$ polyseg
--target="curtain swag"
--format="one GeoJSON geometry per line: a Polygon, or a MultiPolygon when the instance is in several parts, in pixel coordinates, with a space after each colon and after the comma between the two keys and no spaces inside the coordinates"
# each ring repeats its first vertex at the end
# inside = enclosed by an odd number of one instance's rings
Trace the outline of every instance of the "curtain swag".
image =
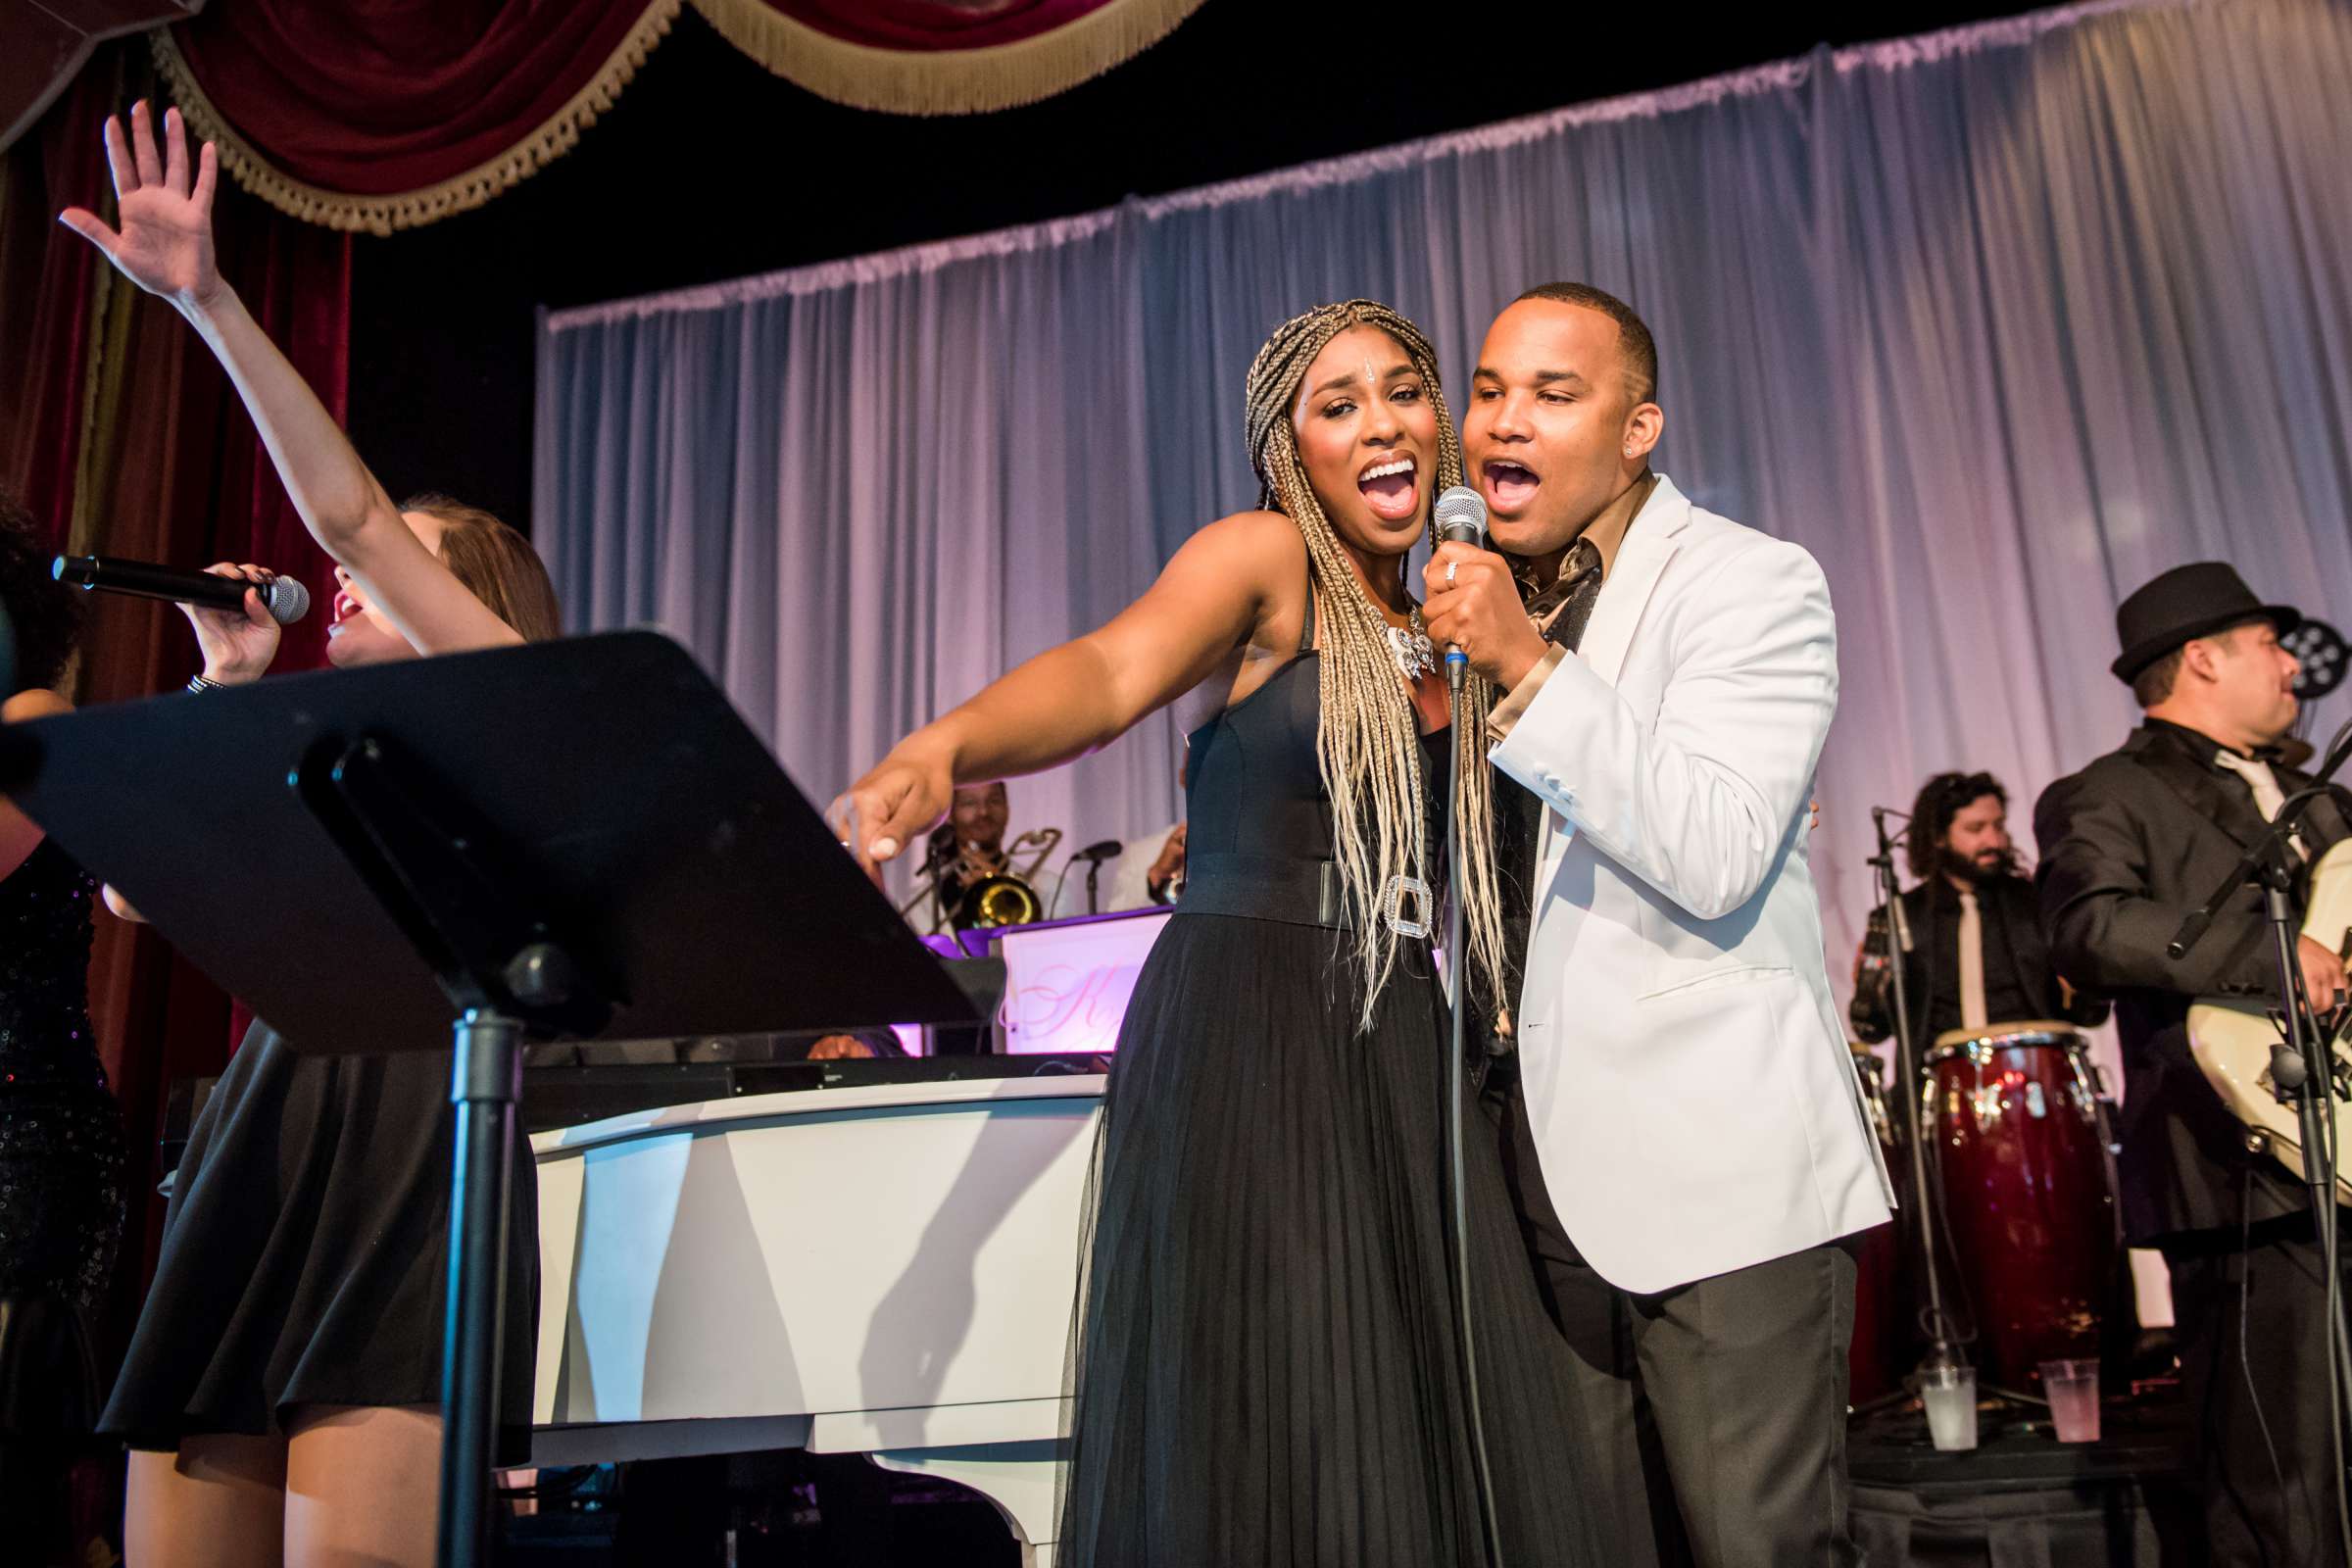
{"type": "MultiPolygon", "coordinates": [[[[527,0],[453,58],[443,29],[405,30],[396,19],[281,3],[220,9],[148,34],[156,65],[196,133],[217,143],[228,176],[285,214],[332,229],[389,233],[481,206],[562,156],[615,100],[670,27],[686,0],[588,0],[549,17],[527,0]],[[339,62],[331,81],[314,79],[320,59],[339,62]]],[[[1019,0],[982,20],[948,0],[897,0],[873,7],[833,0],[690,0],[724,38],[764,67],[817,95],[856,108],[910,115],[978,114],[1040,101],[1105,73],[1157,42],[1197,9],[1201,0],[1019,0]]]]}
{"type": "MultiPolygon", "coordinates": [[[[816,95],[851,107],[913,116],[956,115],[991,112],[1042,101],[1101,75],[1160,41],[1199,7],[1202,0],[1042,0],[1011,7],[1012,16],[970,41],[936,25],[925,42],[922,29],[855,22],[866,10],[912,9],[753,0],[692,0],[696,10],[737,48],[767,69],[816,95]],[[824,15],[822,25],[795,14],[824,15]]],[[[950,13],[959,8],[931,4],[918,9],[950,13]]]]}
{"type": "Polygon", "coordinates": [[[331,188],[291,174],[237,128],[234,119],[209,95],[172,27],[157,28],[148,34],[158,68],[196,135],[217,143],[222,169],[242,186],[290,217],[333,229],[383,234],[427,223],[481,206],[570,150],[586,127],[612,105],[674,21],[681,0],[654,0],[593,72],[553,114],[517,128],[521,134],[498,155],[414,188],[376,194],[331,188]]]}

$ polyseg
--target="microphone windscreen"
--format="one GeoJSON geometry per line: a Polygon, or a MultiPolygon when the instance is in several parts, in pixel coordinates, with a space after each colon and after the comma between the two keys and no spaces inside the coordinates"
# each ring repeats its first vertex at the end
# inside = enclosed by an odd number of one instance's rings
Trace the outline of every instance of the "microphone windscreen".
{"type": "Polygon", "coordinates": [[[290,577],[279,577],[260,589],[263,608],[280,624],[292,624],[305,616],[311,606],[311,595],[302,583],[290,577]]]}
{"type": "Polygon", "coordinates": [[[1448,488],[1437,498],[1434,513],[1434,531],[1439,542],[1458,542],[1484,548],[1487,531],[1487,506],[1477,491],[1467,486],[1456,485],[1448,488]]]}

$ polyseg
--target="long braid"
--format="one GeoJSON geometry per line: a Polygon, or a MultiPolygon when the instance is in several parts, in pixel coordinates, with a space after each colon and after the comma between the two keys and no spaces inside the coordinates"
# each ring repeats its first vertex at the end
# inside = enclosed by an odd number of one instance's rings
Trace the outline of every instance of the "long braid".
{"type": "MultiPolygon", "coordinates": [[[[1440,427],[1435,492],[1462,481],[1461,444],[1443,395],[1435,351],[1419,328],[1384,304],[1352,300],[1305,312],[1277,328],[1255,358],[1247,380],[1248,437],[1264,504],[1292,518],[1304,540],[1324,630],[1319,674],[1318,762],[1334,816],[1334,853],[1366,984],[1360,1026],[1369,1027],[1375,1001],[1396,958],[1398,935],[1380,915],[1381,895],[1399,874],[1432,880],[1417,717],[1394,659],[1387,621],[1360,582],[1303,469],[1291,421],[1292,405],[1310,363],[1338,333],[1357,324],[1376,326],[1400,344],[1422,377],[1440,427]]],[[[1455,868],[1452,896],[1462,900],[1470,954],[1448,956],[1458,972],[1474,964],[1488,979],[1488,994],[1501,999],[1502,942],[1493,851],[1493,815],[1487,758],[1492,687],[1474,674],[1465,685],[1462,773],[1451,806],[1462,825],[1465,865],[1455,868]]]]}

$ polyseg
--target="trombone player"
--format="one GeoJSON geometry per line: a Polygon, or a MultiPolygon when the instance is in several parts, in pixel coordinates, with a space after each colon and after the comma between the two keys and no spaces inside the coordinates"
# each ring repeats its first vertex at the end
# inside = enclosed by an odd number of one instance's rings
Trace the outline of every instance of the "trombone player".
{"type": "Polygon", "coordinates": [[[933,835],[917,905],[929,901],[929,930],[935,934],[983,926],[1025,924],[1042,918],[1043,906],[1032,885],[1037,871],[1061,838],[1060,829],[1033,830],[1018,837],[1008,850],[1004,841],[1009,822],[1008,795],[1002,781],[956,788],[949,817],[933,835]],[[1015,864],[1018,857],[1027,857],[1027,865],[1015,864]]]}

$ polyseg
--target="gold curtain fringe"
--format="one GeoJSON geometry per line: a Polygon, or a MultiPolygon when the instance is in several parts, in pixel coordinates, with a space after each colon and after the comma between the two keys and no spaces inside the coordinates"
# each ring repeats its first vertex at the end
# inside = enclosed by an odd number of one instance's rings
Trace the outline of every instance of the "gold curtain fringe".
{"type": "MultiPolygon", "coordinates": [[[[778,13],[760,0],[692,0],[696,10],[734,46],[767,69],[820,97],[855,108],[916,116],[973,114],[1034,103],[1102,74],[1159,41],[1195,11],[1202,0],[1116,0],[1047,33],[1011,44],[929,53],[894,51],[846,42],[778,13]]],[[[292,218],[339,230],[388,234],[481,206],[573,148],[583,130],[611,107],[677,17],[686,0],[654,0],[593,78],[550,118],[506,153],[449,179],[415,191],[376,196],[342,193],[304,182],[280,171],[237,132],[202,89],[168,25],[147,34],[154,63],[197,137],[215,142],[221,167],[238,184],[292,218]]]]}
{"type": "Polygon", "coordinates": [[[591,79],[553,115],[506,153],[447,180],[413,191],[379,196],[346,194],[310,184],[283,173],[238,134],[204,93],[167,25],[148,32],[151,51],[174,100],[197,137],[215,142],[221,168],[246,189],[294,219],[339,230],[384,234],[428,223],[480,206],[572,149],[584,129],[609,109],[675,21],[683,0],[655,0],[591,79]]]}
{"type": "Polygon", "coordinates": [[[1102,74],[1160,41],[1199,7],[1202,0],[1112,0],[1085,16],[1033,38],[990,47],[923,53],[877,48],[845,41],[777,12],[761,0],[691,0],[696,10],[734,46],[770,71],[818,96],[850,107],[911,116],[961,115],[996,111],[1039,102],[1102,74]]]}

